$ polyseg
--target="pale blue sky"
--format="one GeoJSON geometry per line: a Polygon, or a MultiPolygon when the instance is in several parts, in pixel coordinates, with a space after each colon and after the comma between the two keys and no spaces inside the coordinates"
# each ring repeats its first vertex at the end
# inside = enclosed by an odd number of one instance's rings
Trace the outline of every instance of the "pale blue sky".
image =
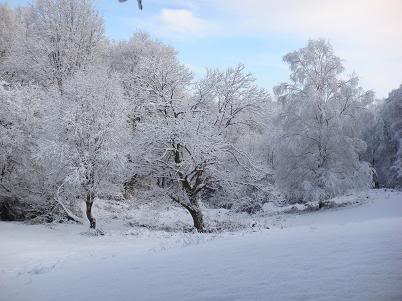
{"type": "MultiPolygon", "coordinates": [[[[365,89],[374,89],[378,97],[386,96],[390,90],[398,87],[402,82],[402,0],[396,0],[269,0],[143,0],[144,10],[138,10],[136,0],[120,3],[116,0],[95,0],[95,4],[105,21],[106,34],[112,39],[127,39],[137,30],[145,31],[164,42],[173,46],[178,50],[180,59],[198,75],[202,75],[206,67],[225,67],[242,62],[257,79],[260,85],[269,89],[280,82],[286,80],[289,74],[287,66],[282,61],[282,56],[288,52],[304,46],[308,39],[322,37],[330,40],[339,56],[343,57],[348,73],[356,72],[361,78],[361,83],[365,89]]],[[[13,6],[27,3],[27,0],[7,0],[13,6]]]]}

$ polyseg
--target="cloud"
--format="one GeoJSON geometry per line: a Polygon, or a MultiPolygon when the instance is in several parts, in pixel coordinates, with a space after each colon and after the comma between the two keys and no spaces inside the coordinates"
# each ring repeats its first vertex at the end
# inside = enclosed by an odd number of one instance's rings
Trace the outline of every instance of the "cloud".
{"type": "MultiPolygon", "coordinates": [[[[135,26],[148,31],[180,48],[193,50],[192,45],[202,42],[205,50],[203,55],[213,61],[224,61],[233,56],[232,61],[241,61],[256,68],[264,64],[272,66],[260,74],[265,79],[277,76],[279,80],[286,80],[286,67],[281,61],[281,56],[306,44],[307,40],[322,37],[328,39],[333,45],[336,52],[344,61],[348,72],[356,72],[361,79],[362,86],[367,89],[374,89],[379,97],[386,96],[388,92],[400,85],[402,81],[402,0],[278,0],[170,0],[149,0],[147,8],[141,14],[148,11],[149,15],[133,19],[131,28],[135,26]],[[226,51],[225,56],[217,57],[216,47],[226,51]],[[268,54],[272,54],[272,58],[257,59],[268,54]],[[260,44],[268,44],[266,51],[260,44]]],[[[191,54],[186,57],[200,57],[191,54]]]]}
{"type": "MultiPolygon", "coordinates": [[[[322,37],[329,39],[340,56],[346,60],[346,65],[350,71],[355,71],[361,76],[363,86],[367,88],[374,88],[379,96],[385,96],[392,88],[397,88],[402,81],[402,0],[302,0],[284,0],[280,1],[272,0],[223,0],[217,2],[221,11],[231,15],[239,23],[246,24],[242,29],[252,35],[277,34],[300,40],[322,37]]],[[[211,0],[210,5],[216,5],[211,0]]],[[[234,24],[226,28],[233,28],[234,24]]]]}
{"type": "Polygon", "coordinates": [[[250,24],[256,30],[290,32],[301,32],[342,33],[370,35],[380,35],[387,38],[401,34],[399,29],[402,27],[402,1],[398,0],[331,0],[305,0],[301,1],[297,0],[284,0],[280,1],[268,0],[225,0],[220,2],[221,9],[233,12],[241,17],[248,17],[250,24]]]}
{"type": "Polygon", "coordinates": [[[161,25],[166,27],[169,30],[176,33],[187,34],[185,33],[192,34],[203,35],[208,33],[212,29],[212,25],[207,21],[203,19],[194,16],[190,10],[184,9],[162,9],[159,18],[161,25]]]}

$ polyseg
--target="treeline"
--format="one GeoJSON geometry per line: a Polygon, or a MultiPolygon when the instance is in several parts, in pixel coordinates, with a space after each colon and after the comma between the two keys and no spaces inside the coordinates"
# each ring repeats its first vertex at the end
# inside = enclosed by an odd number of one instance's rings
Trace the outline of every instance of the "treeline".
{"type": "Polygon", "coordinates": [[[97,225],[91,209],[96,198],[125,198],[132,201],[168,201],[184,207],[193,218],[195,228],[202,233],[205,229],[201,204],[253,213],[280,193],[289,202],[323,201],[353,189],[402,186],[402,87],[395,91],[384,101],[375,100],[373,91],[363,91],[356,76],[345,76],[341,60],[335,55],[330,44],[323,39],[310,41],[305,47],[288,54],[284,58],[291,71],[289,82],[274,87],[274,96],[256,84],[254,77],[241,64],[225,70],[210,69],[201,80],[195,80],[190,70],[180,62],[174,49],[140,32],[127,41],[110,41],[105,37],[103,22],[90,0],[37,0],[32,5],[12,10],[4,5],[0,6],[0,211],[2,220],[30,219],[41,222],[69,219],[82,222],[80,203],[86,202],[86,215],[93,229],[97,225]]]}

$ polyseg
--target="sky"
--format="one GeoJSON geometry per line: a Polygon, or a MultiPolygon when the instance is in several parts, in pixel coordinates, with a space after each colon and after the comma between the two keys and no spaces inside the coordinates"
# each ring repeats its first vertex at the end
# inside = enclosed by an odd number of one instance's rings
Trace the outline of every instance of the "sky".
{"type": "MultiPolygon", "coordinates": [[[[116,40],[127,39],[136,31],[145,31],[163,42],[171,45],[178,50],[179,57],[198,77],[202,76],[207,68],[224,68],[241,63],[254,75],[260,85],[270,90],[276,85],[289,79],[289,67],[281,61],[286,53],[304,47],[309,39],[325,38],[332,44],[338,56],[343,59],[347,74],[358,73],[363,89],[373,89],[379,98],[386,97],[391,90],[398,88],[402,81],[402,0],[239,0],[143,0],[143,10],[138,9],[136,0],[120,3],[116,0],[93,0],[105,22],[105,30],[108,37],[116,40]]],[[[8,4],[14,6],[26,4],[30,0],[7,0],[8,4]]]]}

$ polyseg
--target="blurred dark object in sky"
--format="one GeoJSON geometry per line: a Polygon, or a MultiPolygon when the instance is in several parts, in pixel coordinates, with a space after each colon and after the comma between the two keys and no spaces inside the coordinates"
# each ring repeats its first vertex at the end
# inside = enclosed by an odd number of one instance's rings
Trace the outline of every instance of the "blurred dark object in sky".
{"type": "MultiPolygon", "coordinates": [[[[142,10],[143,6],[142,5],[142,0],[137,0],[138,4],[140,10],[142,10]]],[[[122,2],[120,3],[125,2],[128,0],[119,0],[119,2],[122,2]]]]}

